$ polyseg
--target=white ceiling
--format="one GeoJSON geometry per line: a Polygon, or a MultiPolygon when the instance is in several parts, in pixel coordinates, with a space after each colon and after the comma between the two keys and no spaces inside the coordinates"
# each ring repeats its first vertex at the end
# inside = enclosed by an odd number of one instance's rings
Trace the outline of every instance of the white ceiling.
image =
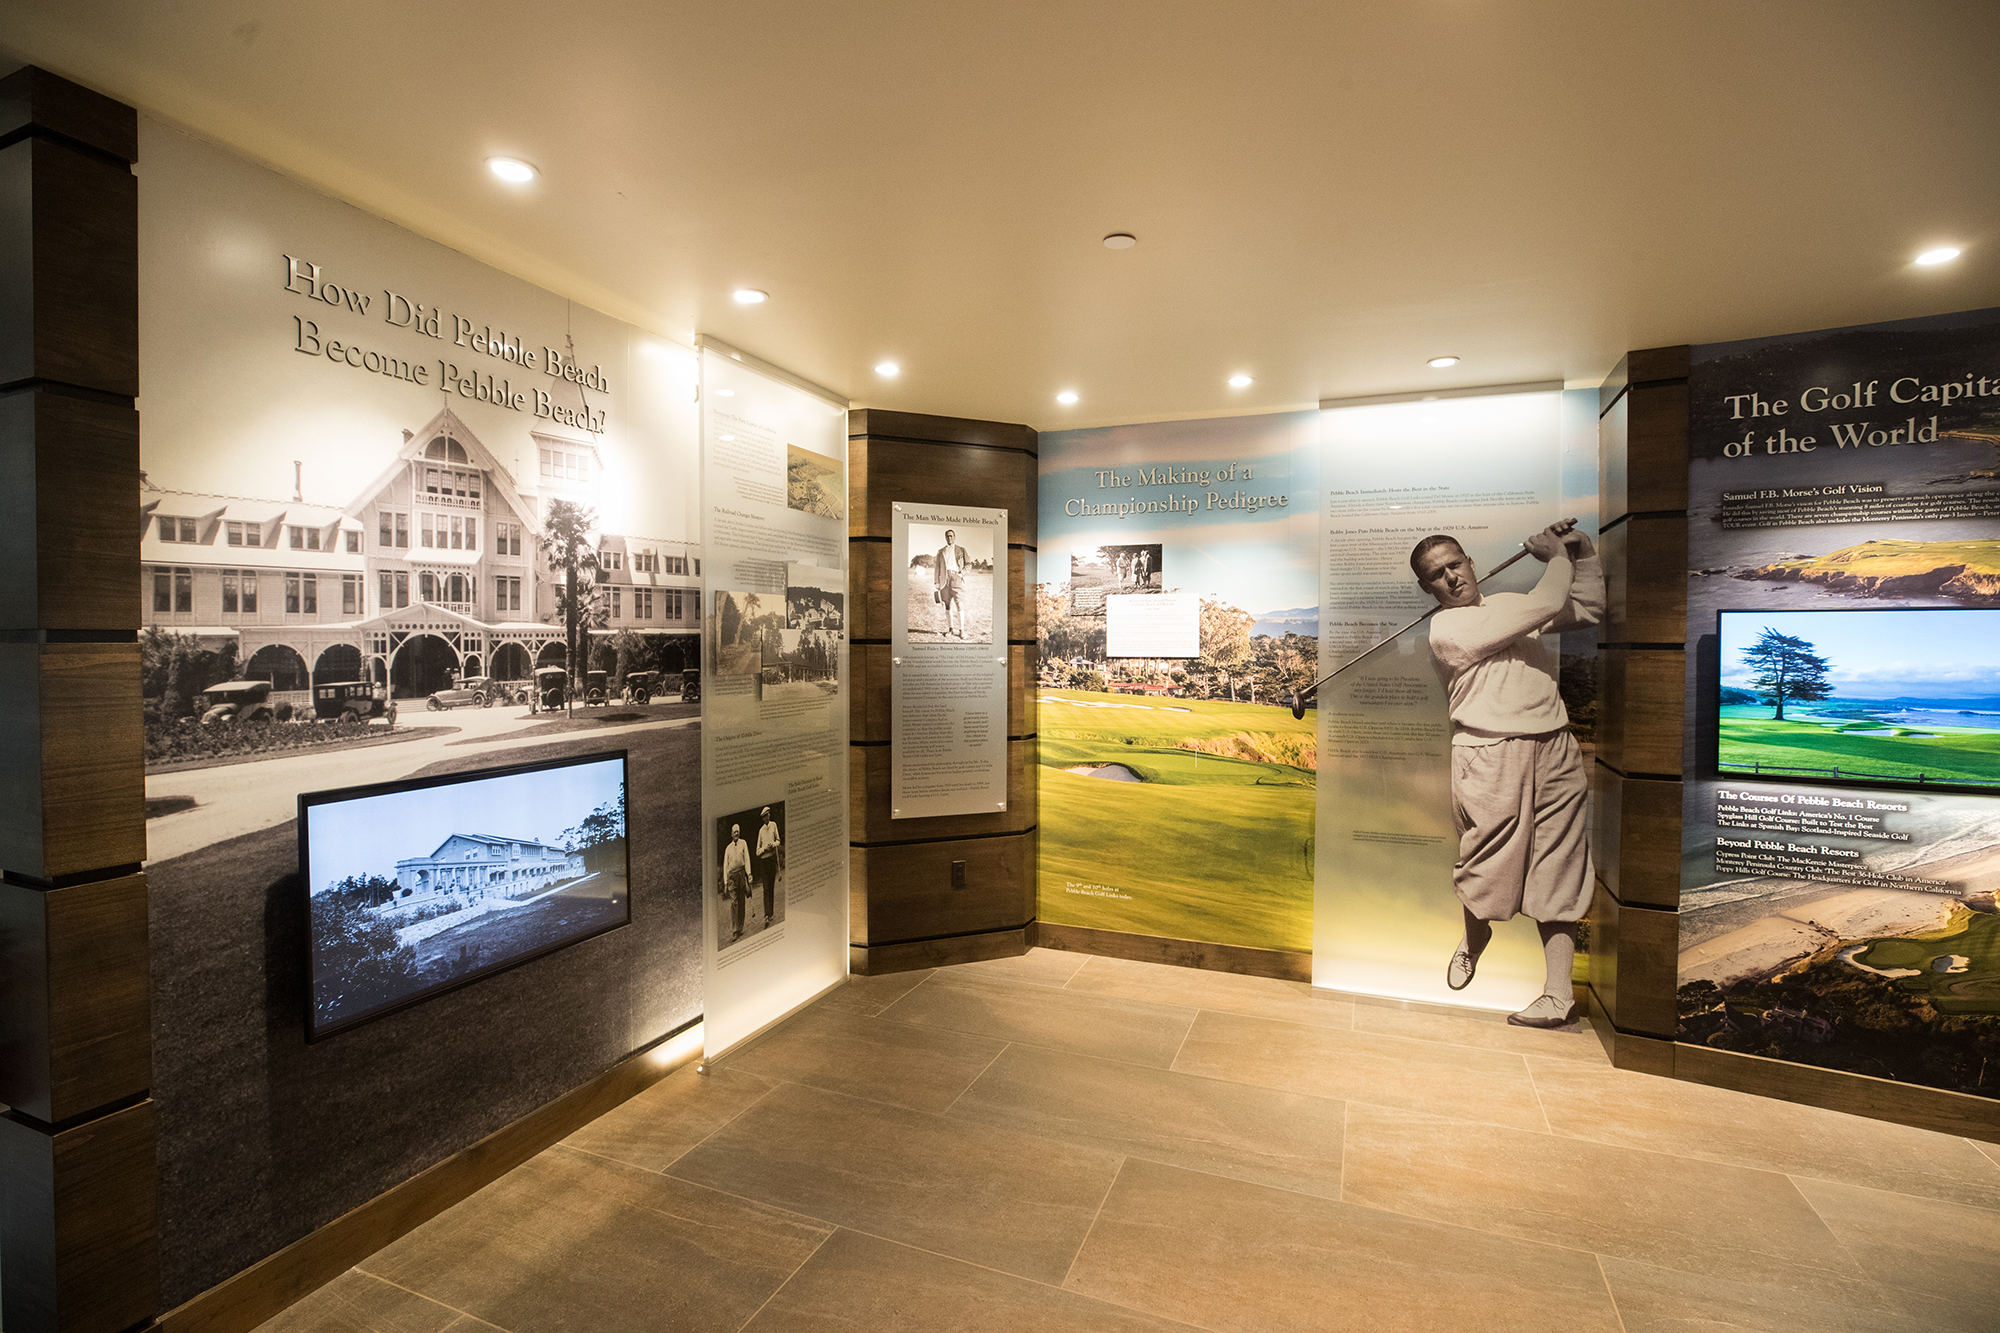
{"type": "Polygon", "coordinates": [[[1626,348],[1735,338],[2000,304],[2000,4],[1862,0],[1257,2],[835,3],[819,0],[633,3],[184,0],[7,0],[0,49],[171,119],[488,262],[678,340],[705,331],[871,406],[1065,426],[1306,405],[1321,398],[1551,379],[1596,384],[1626,348]],[[482,166],[496,152],[527,157],[545,174],[525,191],[502,186],[482,166]],[[1908,258],[1941,242],[1966,247],[1956,264],[1916,270],[1908,258]],[[769,290],[768,305],[741,308],[728,295],[744,284],[769,290]],[[1141,238],[1125,253],[1100,246],[1115,229],[1141,238]],[[886,357],[905,367],[894,383],[871,372],[886,357]],[[1422,365],[1440,352],[1465,358],[1448,372],[1422,365]]]}

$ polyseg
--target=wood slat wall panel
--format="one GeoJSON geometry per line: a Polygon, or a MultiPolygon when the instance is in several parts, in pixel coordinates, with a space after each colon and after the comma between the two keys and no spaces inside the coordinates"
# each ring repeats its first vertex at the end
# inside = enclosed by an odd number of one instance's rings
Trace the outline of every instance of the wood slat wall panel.
{"type": "Polygon", "coordinates": [[[0,644],[0,749],[13,757],[0,790],[0,867],[46,881],[104,868],[138,864],[145,859],[143,743],[138,644],[0,644]],[[39,773],[32,757],[40,755],[39,773]]]}
{"type": "Polygon", "coordinates": [[[1681,766],[1681,709],[1685,686],[1683,653],[1672,650],[1601,648],[1598,655],[1599,709],[1596,742],[1598,759],[1627,774],[1679,774],[1681,766]]]}
{"type": "Polygon", "coordinates": [[[1036,945],[1038,928],[1034,922],[1021,928],[940,939],[871,947],[850,946],[850,970],[857,975],[883,975],[1021,955],[1036,945]]]}
{"type": "MultiPolygon", "coordinates": [[[[0,328],[0,382],[37,378],[85,387],[129,398],[137,395],[137,182],[129,169],[59,143],[30,138],[2,150],[8,162],[0,171],[11,189],[27,182],[28,223],[33,235],[26,286],[30,304],[26,310],[17,309],[0,328]]],[[[19,222],[0,230],[10,248],[21,243],[19,222]]],[[[18,301],[18,277],[5,281],[7,297],[18,301]]]]}
{"type": "MultiPolygon", "coordinates": [[[[891,713],[893,662],[889,644],[857,644],[850,648],[850,741],[884,744],[891,739],[891,713]]],[[[1020,737],[1033,734],[1036,650],[1032,645],[1009,645],[1008,705],[1007,736],[1020,737]]]]}
{"type": "Polygon", "coordinates": [[[921,441],[977,445],[1026,451],[1031,455],[1037,452],[1037,432],[1023,424],[997,422],[891,411],[884,409],[858,409],[849,414],[849,432],[851,436],[882,436],[921,441]]]}
{"type": "Polygon", "coordinates": [[[1618,1007],[1618,944],[1621,909],[1600,878],[1593,885],[1592,905],[1586,917],[1589,927],[1588,952],[1588,984],[1608,1014],[1616,1014],[1618,1007]]]}
{"type": "Polygon", "coordinates": [[[1629,407],[1622,394],[1602,414],[1599,423],[1599,447],[1600,521],[1601,529],[1626,516],[1631,511],[1628,502],[1627,449],[1629,429],[1629,407]]]}
{"type": "Polygon", "coordinates": [[[1008,810],[990,813],[895,820],[891,815],[890,792],[891,767],[889,746],[850,747],[850,789],[851,841],[861,843],[964,838],[999,832],[1018,832],[1035,826],[1036,768],[1033,741],[1017,740],[1008,744],[1008,810]]]}
{"type": "Polygon", "coordinates": [[[130,408],[37,388],[0,399],[0,465],[12,482],[0,490],[0,558],[14,574],[0,589],[0,625],[69,630],[139,630],[140,606],[132,575],[139,555],[139,530],[131,512],[102,502],[104,477],[138,475],[138,414],[130,408]]]}
{"type": "Polygon", "coordinates": [[[65,1121],[98,1107],[143,1094],[151,1085],[149,968],[146,887],[142,874],[51,890],[0,883],[0,972],[35,986],[35,993],[15,995],[0,1052],[0,1099],[43,1122],[65,1121]]]}
{"type": "Polygon", "coordinates": [[[1909,1125],[1942,1133],[2000,1144],[2000,1100],[1681,1043],[1675,1049],[1673,1072],[1678,1078],[1763,1096],[1909,1125]]]}
{"type": "Polygon", "coordinates": [[[1679,939],[1677,911],[1641,908],[1628,903],[1620,906],[1616,946],[1618,983],[1616,1011],[1620,1028],[1671,1040],[1677,1028],[1676,1001],[1679,939]]]}
{"type": "Polygon", "coordinates": [[[146,1101],[56,1134],[0,1116],[0,1174],[10,1185],[0,1204],[0,1236],[9,1270],[0,1320],[10,1330],[48,1329],[68,1333],[115,1333],[151,1319],[158,1309],[154,1103],[146,1101]]]}
{"type": "Polygon", "coordinates": [[[850,541],[850,585],[854,593],[848,609],[848,633],[852,639],[889,639],[892,633],[891,614],[888,592],[893,551],[890,542],[850,541]]]}
{"type": "Polygon", "coordinates": [[[137,161],[137,118],[133,108],[34,66],[26,66],[0,80],[0,136],[30,125],[53,131],[128,163],[137,161]]]}
{"type": "Polygon", "coordinates": [[[1682,788],[1679,782],[1624,777],[1603,764],[1592,764],[1593,857],[1597,872],[1611,893],[1622,901],[1659,907],[1678,908],[1680,886],[1680,843],[1682,788]]]}
{"type": "Polygon", "coordinates": [[[1018,928],[1035,918],[1033,871],[1036,835],[1032,830],[1007,836],[892,846],[850,848],[851,883],[860,887],[866,898],[865,935],[852,924],[851,942],[869,946],[1018,928]],[[965,889],[950,888],[951,863],[965,861],[965,889]]]}
{"type": "Polygon", "coordinates": [[[1629,406],[1626,470],[1626,501],[1632,513],[1683,511],[1687,508],[1688,484],[1687,453],[1688,395],[1686,383],[1674,384],[1635,384],[1624,397],[1629,406]]]}
{"type": "Polygon", "coordinates": [[[871,438],[849,442],[866,471],[865,484],[858,489],[850,480],[850,536],[892,537],[892,504],[957,505],[1009,510],[1008,541],[1035,545],[1035,458],[1022,453],[962,445],[917,443],[871,438]]]}
{"type": "Polygon", "coordinates": [[[1603,534],[1599,545],[1603,557],[1607,588],[1607,615],[1598,635],[1601,641],[1615,643],[1680,643],[1685,640],[1687,584],[1687,523],[1681,517],[1632,518],[1603,534]]]}

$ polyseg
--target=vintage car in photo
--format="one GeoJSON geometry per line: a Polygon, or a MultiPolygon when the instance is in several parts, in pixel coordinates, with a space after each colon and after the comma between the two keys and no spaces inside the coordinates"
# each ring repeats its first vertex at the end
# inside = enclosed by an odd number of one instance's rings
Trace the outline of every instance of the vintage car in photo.
{"type": "Polygon", "coordinates": [[[219,684],[202,691],[200,697],[204,710],[199,718],[203,726],[225,721],[268,722],[275,719],[275,711],[268,698],[274,686],[268,681],[236,680],[219,684]]]}
{"type": "Polygon", "coordinates": [[[476,707],[487,707],[493,704],[496,696],[487,677],[477,676],[458,679],[453,685],[430,695],[425,703],[428,710],[437,711],[463,706],[476,707]]]}

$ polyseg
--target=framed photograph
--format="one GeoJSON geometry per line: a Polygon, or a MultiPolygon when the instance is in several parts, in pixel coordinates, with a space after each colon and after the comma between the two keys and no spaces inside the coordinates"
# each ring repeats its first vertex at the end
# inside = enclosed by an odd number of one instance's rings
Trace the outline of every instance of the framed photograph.
{"type": "Polygon", "coordinates": [[[627,754],[621,750],[560,760],[311,793],[298,796],[300,871],[309,920],[308,1040],[316,1040],[629,923],[631,916],[626,818],[627,754]]]}
{"type": "Polygon", "coordinates": [[[2000,608],[1946,608],[1786,610],[1722,610],[1718,612],[1718,704],[1715,717],[1717,777],[1882,788],[2000,790],[2000,608]]]}

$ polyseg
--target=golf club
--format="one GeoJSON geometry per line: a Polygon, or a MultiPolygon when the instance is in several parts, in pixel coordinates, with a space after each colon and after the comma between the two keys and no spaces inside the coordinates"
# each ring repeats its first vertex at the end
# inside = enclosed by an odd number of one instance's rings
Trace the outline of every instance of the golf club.
{"type": "MultiPolygon", "coordinates": [[[[1321,687],[1343,672],[1354,666],[1441,610],[1441,605],[1433,607],[1321,678],[1302,691],[1293,692],[1290,699],[1290,708],[1295,719],[1303,719],[1307,703],[1321,687]]],[[[1522,548],[1477,581],[1482,585],[1529,554],[1524,542],[1522,548]]],[[[1578,520],[1573,517],[1559,521],[1558,525],[1565,534],[1574,529],[1578,520]]]]}

